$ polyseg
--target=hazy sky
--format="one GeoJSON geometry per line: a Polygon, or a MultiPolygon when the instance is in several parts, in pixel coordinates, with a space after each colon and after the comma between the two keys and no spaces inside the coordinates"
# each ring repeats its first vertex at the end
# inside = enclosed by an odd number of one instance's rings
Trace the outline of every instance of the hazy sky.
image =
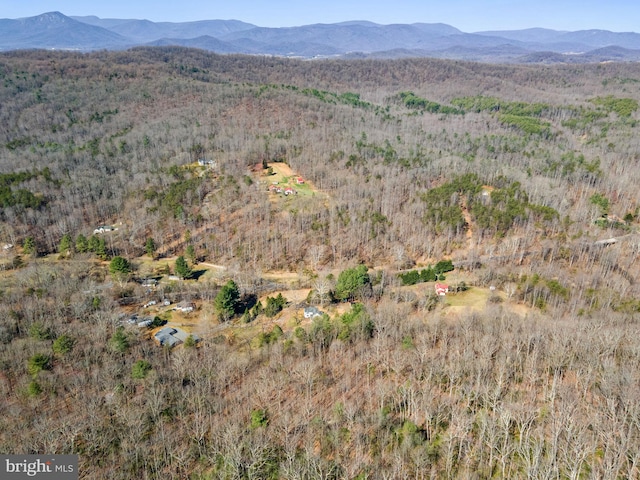
{"type": "Polygon", "coordinates": [[[399,23],[447,23],[466,32],[486,30],[502,30],[541,27],[563,30],[602,29],[617,31],[640,31],[640,0],[404,0],[326,0],[309,2],[304,0],[208,0],[94,0],[0,0],[0,18],[15,18],[32,16],[51,11],[59,11],[66,15],[95,15],[102,18],[130,18],[177,22],[208,19],[235,19],[266,27],[294,26],[315,23],[332,23],[350,20],[367,20],[382,24],[399,23]]]}

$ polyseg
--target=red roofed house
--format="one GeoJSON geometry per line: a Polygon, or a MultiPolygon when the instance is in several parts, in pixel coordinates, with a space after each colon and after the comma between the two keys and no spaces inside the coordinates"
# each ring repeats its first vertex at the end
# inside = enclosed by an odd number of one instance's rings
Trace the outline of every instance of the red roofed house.
{"type": "Polygon", "coordinates": [[[291,187],[286,187],[284,190],[284,194],[287,195],[298,193],[291,187]]]}
{"type": "Polygon", "coordinates": [[[438,296],[445,296],[448,291],[448,286],[444,284],[436,283],[435,286],[435,291],[438,296]]]}
{"type": "Polygon", "coordinates": [[[297,177],[296,181],[298,185],[299,184],[304,184],[305,182],[303,178],[301,177],[297,177]]]}

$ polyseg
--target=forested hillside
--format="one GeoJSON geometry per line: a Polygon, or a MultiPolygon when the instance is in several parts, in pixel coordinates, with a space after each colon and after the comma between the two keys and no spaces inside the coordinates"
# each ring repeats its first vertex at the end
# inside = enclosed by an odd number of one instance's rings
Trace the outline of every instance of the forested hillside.
{"type": "Polygon", "coordinates": [[[222,56],[180,48],[139,48],[121,52],[76,53],[29,51],[0,54],[0,412],[0,450],[11,453],[79,453],[82,478],[635,478],[640,475],[639,316],[640,185],[640,65],[629,63],[541,66],[502,66],[426,59],[306,61],[268,57],[222,56]],[[166,323],[194,334],[174,349],[157,345],[152,336],[166,323]],[[448,282],[447,296],[434,295],[434,282],[448,282]],[[144,313],[155,323],[139,328],[134,320],[144,313]],[[317,306],[318,316],[301,315],[307,306],[317,306]]]}

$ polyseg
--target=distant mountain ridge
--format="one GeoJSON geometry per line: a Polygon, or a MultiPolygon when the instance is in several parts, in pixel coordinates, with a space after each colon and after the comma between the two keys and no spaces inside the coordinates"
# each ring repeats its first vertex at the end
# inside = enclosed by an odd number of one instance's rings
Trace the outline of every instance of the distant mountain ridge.
{"type": "Polygon", "coordinates": [[[332,24],[316,24],[293,27],[272,28],[262,27],[236,20],[208,20],[177,23],[130,19],[102,19],[96,16],[68,17],[59,12],[49,12],[41,15],[19,19],[0,19],[0,51],[23,49],[55,49],[88,51],[100,49],[124,49],[140,45],[157,46],[175,45],[202,49],[223,54],[235,53],[316,58],[330,57],[371,58],[434,57],[490,62],[538,63],[567,62],[637,61],[640,57],[640,34],[633,32],[620,33],[603,30],[589,30],[570,32],[539,28],[505,31],[463,32],[452,26],[440,23],[423,23],[382,25],[367,21],[351,21],[332,24]]]}
{"type": "Polygon", "coordinates": [[[43,48],[67,49],[76,50],[91,50],[107,48],[113,49],[125,47],[131,43],[127,38],[109,30],[95,27],[63,15],[58,12],[49,12],[41,15],[14,20],[6,19],[0,19],[0,50],[43,48]]]}
{"type": "Polygon", "coordinates": [[[255,25],[235,20],[209,20],[179,23],[163,22],[152,22],[148,20],[142,20],[130,19],[126,20],[112,19],[103,19],[93,16],[91,17],[71,17],[75,20],[106,29],[128,38],[137,42],[151,42],[167,37],[185,39],[192,39],[203,36],[210,36],[216,38],[237,31],[252,29],[255,25]]]}

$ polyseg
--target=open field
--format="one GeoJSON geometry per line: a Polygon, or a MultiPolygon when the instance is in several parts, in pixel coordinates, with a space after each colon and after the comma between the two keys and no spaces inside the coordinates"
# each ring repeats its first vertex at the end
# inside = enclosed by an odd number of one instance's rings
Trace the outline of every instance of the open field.
{"type": "Polygon", "coordinates": [[[492,293],[486,288],[471,287],[470,289],[465,292],[460,292],[453,294],[447,294],[442,300],[448,311],[452,311],[457,312],[469,310],[482,311],[486,308],[488,300],[492,293]]]}
{"type": "Polygon", "coordinates": [[[269,185],[274,185],[283,189],[292,188],[295,193],[289,196],[293,198],[298,195],[302,197],[311,197],[321,193],[311,183],[309,180],[294,172],[290,166],[281,162],[275,162],[267,164],[273,171],[273,175],[264,175],[259,177],[269,185]]]}

